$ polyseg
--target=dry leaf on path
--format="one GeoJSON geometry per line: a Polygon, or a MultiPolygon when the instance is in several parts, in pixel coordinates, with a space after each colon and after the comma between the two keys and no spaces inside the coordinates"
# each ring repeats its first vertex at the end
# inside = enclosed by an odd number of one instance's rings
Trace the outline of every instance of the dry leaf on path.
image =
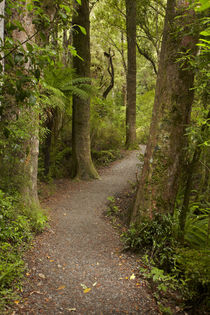
{"type": "Polygon", "coordinates": [[[133,273],[130,277],[130,280],[134,280],[135,279],[135,275],[133,273]]]}
{"type": "Polygon", "coordinates": [[[75,312],[76,310],[76,308],[67,308],[66,310],[70,312],[75,312]]]}
{"type": "Polygon", "coordinates": [[[56,290],[61,290],[65,289],[66,286],[64,285],[59,286],[56,290]]]}
{"type": "Polygon", "coordinates": [[[45,279],[46,278],[44,274],[40,273],[38,275],[40,278],[45,279]]]}
{"type": "Polygon", "coordinates": [[[39,291],[33,291],[28,295],[36,294],[34,293],[39,294],[43,295],[41,294],[45,294],[39,291]]]}
{"type": "Polygon", "coordinates": [[[82,292],[87,293],[92,290],[91,289],[91,288],[88,288],[86,289],[82,292]]]}

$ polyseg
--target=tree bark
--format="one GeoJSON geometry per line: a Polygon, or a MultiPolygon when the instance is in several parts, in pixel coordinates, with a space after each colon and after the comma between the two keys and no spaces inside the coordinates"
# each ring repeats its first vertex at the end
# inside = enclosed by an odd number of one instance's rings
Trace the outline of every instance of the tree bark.
{"type": "MultiPolygon", "coordinates": [[[[3,45],[4,43],[4,18],[0,18],[0,50],[3,45]]],[[[0,4],[0,15],[4,16],[5,4],[5,0],[3,0],[0,4]]],[[[3,72],[2,70],[3,73],[4,71],[4,62],[3,59],[1,62],[3,72]]],[[[1,57],[3,57],[3,53],[1,51],[0,56],[1,57]]]]}
{"type": "MultiPolygon", "coordinates": [[[[79,97],[74,95],[73,98],[72,143],[72,176],[81,179],[98,178],[98,175],[91,158],[90,143],[90,99],[83,100],[79,97]]],[[[73,16],[73,25],[78,25],[84,27],[86,31],[86,35],[84,35],[78,27],[74,26],[73,39],[73,45],[76,49],[78,54],[82,59],[75,57],[73,59],[73,67],[75,70],[77,76],[82,77],[90,78],[90,32],[89,9],[89,0],[83,0],[80,6],[77,5],[77,12],[73,16]]]]}
{"type": "Polygon", "coordinates": [[[126,27],[127,31],[128,53],[127,78],[127,97],[126,118],[126,147],[131,148],[135,144],[136,138],[136,0],[126,0],[126,27]]]}
{"type": "MultiPolygon", "coordinates": [[[[27,204],[35,206],[39,206],[39,202],[37,190],[37,178],[38,166],[39,144],[39,120],[38,111],[36,106],[28,108],[22,109],[19,110],[19,117],[23,117],[27,111],[31,118],[30,126],[27,126],[29,135],[29,140],[26,141],[23,146],[23,160],[19,166],[19,172],[18,176],[22,176],[23,180],[20,184],[19,190],[24,200],[27,204]]],[[[33,17],[31,13],[27,11],[27,5],[31,0],[27,0],[23,8],[23,12],[21,16],[16,16],[20,21],[23,25],[25,31],[13,31],[13,37],[15,41],[17,40],[23,42],[36,33],[35,26],[33,23],[33,17]]],[[[26,72],[30,65],[28,61],[25,65],[26,72]]],[[[26,48],[24,43],[23,47],[26,48]]]]}
{"type": "Polygon", "coordinates": [[[194,75],[187,62],[182,67],[177,61],[180,52],[186,52],[189,48],[192,54],[196,53],[197,36],[191,35],[186,35],[188,30],[188,23],[193,21],[195,17],[193,13],[188,11],[186,15],[182,5],[185,5],[182,1],[168,0],[166,14],[157,80],[155,98],[152,119],[150,129],[150,135],[144,158],[144,163],[135,201],[131,217],[131,222],[136,222],[140,223],[143,217],[148,217],[152,219],[154,213],[173,213],[176,198],[179,184],[179,180],[183,171],[185,153],[184,149],[186,145],[186,127],[189,123],[192,103],[194,98],[192,87],[193,87],[194,75]],[[185,31],[179,31],[179,26],[184,26],[185,31]],[[176,17],[183,14],[182,20],[177,20],[176,17]]]}

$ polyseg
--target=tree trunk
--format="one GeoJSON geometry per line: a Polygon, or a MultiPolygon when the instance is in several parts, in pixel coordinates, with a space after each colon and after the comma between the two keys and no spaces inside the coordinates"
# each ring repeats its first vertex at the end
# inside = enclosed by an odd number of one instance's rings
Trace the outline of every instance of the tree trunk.
{"type": "MultiPolygon", "coordinates": [[[[72,153],[73,157],[72,170],[72,176],[81,179],[98,178],[98,175],[91,158],[90,143],[90,99],[83,100],[79,97],[74,95],[73,98],[73,110],[72,133],[72,153]]],[[[84,35],[78,27],[74,26],[73,41],[73,45],[76,49],[78,54],[83,60],[77,57],[73,57],[73,66],[76,71],[76,74],[80,77],[85,77],[90,78],[90,32],[89,9],[89,0],[82,0],[81,6],[77,6],[77,12],[73,16],[73,25],[78,25],[84,27],[86,31],[86,35],[84,35]]]]}
{"type": "Polygon", "coordinates": [[[193,13],[188,11],[186,15],[182,7],[183,2],[174,0],[168,0],[166,14],[157,81],[155,99],[152,118],[150,129],[150,135],[145,154],[143,167],[136,198],[131,217],[131,222],[136,222],[140,223],[143,217],[153,217],[154,213],[160,212],[165,213],[173,213],[179,182],[183,169],[186,141],[186,128],[189,123],[192,103],[193,101],[193,89],[194,74],[186,61],[183,67],[177,61],[180,52],[186,52],[189,48],[192,54],[196,53],[197,36],[187,35],[188,27],[188,23],[193,21],[195,17],[193,13]],[[175,18],[183,13],[182,21],[175,18]],[[179,31],[180,26],[184,27],[184,31],[179,31]],[[177,3],[179,7],[176,7],[177,3]]]}
{"type": "MultiPolygon", "coordinates": [[[[37,178],[38,166],[39,144],[39,119],[38,110],[35,105],[34,107],[27,108],[19,110],[19,117],[25,117],[25,115],[31,116],[31,121],[30,126],[27,126],[28,133],[28,139],[23,146],[22,153],[24,157],[22,162],[20,162],[19,168],[19,172],[18,176],[22,176],[23,180],[20,184],[19,190],[25,202],[30,205],[39,205],[38,195],[37,190],[37,178]]],[[[27,5],[30,0],[25,2],[25,7],[23,7],[23,12],[21,16],[16,16],[17,19],[19,19],[26,31],[13,31],[13,37],[15,41],[17,40],[21,42],[25,41],[35,33],[35,27],[32,23],[33,18],[32,14],[27,11],[27,5]]],[[[26,72],[30,66],[28,62],[25,66],[26,72]]],[[[25,45],[22,46],[25,48],[25,45]]]]}
{"type": "MultiPolygon", "coordinates": [[[[4,41],[4,18],[1,18],[0,16],[0,49],[2,45],[3,47],[4,41]]],[[[5,0],[3,0],[0,4],[0,15],[4,16],[5,4],[5,0]]],[[[2,74],[4,71],[4,62],[2,59],[1,63],[2,67],[2,74]]],[[[3,57],[3,53],[1,51],[0,56],[1,59],[3,57]]]]}
{"type": "Polygon", "coordinates": [[[126,118],[126,147],[131,148],[135,144],[136,138],[136,0],[126,0],[126,27],[127,31],[128,53],[127,79],[127,97],[126,118]]]}

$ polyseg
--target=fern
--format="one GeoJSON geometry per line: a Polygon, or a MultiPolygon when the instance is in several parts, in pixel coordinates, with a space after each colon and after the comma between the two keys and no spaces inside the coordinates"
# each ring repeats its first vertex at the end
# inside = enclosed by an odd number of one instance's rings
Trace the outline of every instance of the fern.
{"type": "Polygon", "coordinates": [[[94,93],[94,88],[90,85],[91,79],[89,78],[77,77],[75,78],[74,70],[71,68],[64,68],[60,65],[56,65],[53,69],[50,68],[46,71],[45,72],[43,82],[48,91],[50,91],[52,95],[58,98],[62,99],[61,103],[67,98],[72,95],[76,95],[82,99],[86,99],[90,97],[90,95],[94,93]]]}
{"type": "Polygon", "coordinates": [[[208,231],[209,212],[210,210],[209,208],[204,209],[200,209],[198,204],[192,204],[190,208],[190,211],[188,215],[186,220],[185,231],[185,240],[193,246],[196,247],[205,247],[207,243],[208,231]],[[199,214],[196,214],[196,211],[199,211],[199,214]]]}

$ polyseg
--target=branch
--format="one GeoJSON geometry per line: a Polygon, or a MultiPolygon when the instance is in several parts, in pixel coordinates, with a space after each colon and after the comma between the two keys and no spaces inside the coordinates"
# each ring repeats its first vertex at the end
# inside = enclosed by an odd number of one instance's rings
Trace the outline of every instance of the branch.
{"type": "Polygon", "coordinates": [[[157,69],[154,61],[145,50],[144,52],[139,46],[137,42],[136,44],[137,48],[139,53],[147,59],[152,65],[155,73],[157,76],[157,69]]]}
{"type": "Polygon", "coordinates": [[[17,45],[5,55],[0,58],[0,62],[1,61],[5,59],[16,50],[23,45],[29,41],[35,36],[37,35],[39,31],[37,31],[27,39],[21,43],[17,45]]]}
{"type": "Polygon", "coordinates": [[[114,53],[112,56],[111,54],[111,50],[109,47],[109,54],[106,54],[109,56],[107,56],[109,59],[108,73],[110,74],[111,80],[110,84],[104,92],[103,94],[103,98],[106,99],[107,96],[114,86],[114,69],[112,59],[114,57],[114,53]]]}

